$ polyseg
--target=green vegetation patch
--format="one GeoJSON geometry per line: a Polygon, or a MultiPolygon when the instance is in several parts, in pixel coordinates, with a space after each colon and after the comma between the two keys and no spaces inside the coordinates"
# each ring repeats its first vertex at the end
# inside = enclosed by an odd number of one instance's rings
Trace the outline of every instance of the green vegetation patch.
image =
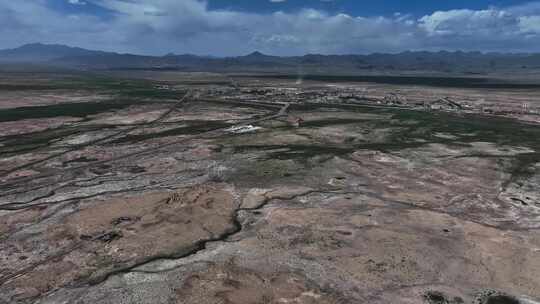
{"type": "Polygon", "coordinates": [[[114,141],[111,142],[117,144],[124,143],[133,143],[142,141],[150,139],[174,136],[195,134],[207,132],[216,129],[225,128],[231,125],[231,124],[221,121],[185,121],[190,125],[171,129],[159,132],[154,132],[145,134],[129,135],[125,136],[114,141]]]}
{"type": "Polygon", "coordinates": [[[137,103],[139,103],[133,100],[121,99],[123,100],[118,100],[99,102],[75,103],[67,103],[42,106],[35,106],[15,108],[0,110],[0,122],[13,121],[28,119],[47,118],[63,116],[72,117],[84,117],[114,110],[122,109],[137,103]]]}

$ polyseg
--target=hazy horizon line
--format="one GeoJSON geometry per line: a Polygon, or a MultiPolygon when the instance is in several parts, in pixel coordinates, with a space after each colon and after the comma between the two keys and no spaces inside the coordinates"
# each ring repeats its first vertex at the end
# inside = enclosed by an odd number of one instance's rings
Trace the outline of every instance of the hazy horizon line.
{"type": "Polygon", "coordinates": [[[109,53],[121,55],[130,55],[146,57],[186,56],[186,55],[199,57],[218,58],[228,58],[243,57],[259,53],[259,54],[267,56],[286,58],[310,56],[361,56],[384,55],[398,55],[406,53],[429,53],[433,54],[438,53],[459,53],[470,54],[493,55],[533,55],[540,54],[540,52],[509,52],[493,51],[473,50],[451,49],[437,49],[433,50],[427,49],[409,49],[401,51],[391,52],[377,52],[377,51],[366,53],[304,53],[300,55],[278,55],[257,50],[247,53],[228,56],[224,56],[207,54],[185,53],[175,53],[173,50],[165,54],[146,54],[131,52],[113,51],[101,49],[88,48],[62,43],[46,43],[37,41],[39,42],[35,42],[22,44],[16,47],[6,48],[1,48],[0,51],[12,51],[20,49],[27,46],[37,45],[48,46],[58,46],[85,50],[88,51],[109,53]]]}

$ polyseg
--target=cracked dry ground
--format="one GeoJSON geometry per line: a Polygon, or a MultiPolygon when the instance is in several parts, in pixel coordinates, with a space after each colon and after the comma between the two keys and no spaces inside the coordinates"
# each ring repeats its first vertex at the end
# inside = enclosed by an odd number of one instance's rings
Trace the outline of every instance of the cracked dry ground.
{"type": "Polygon", "coordinates": [[[153,119],[168,105],[136,106],[87,117],[84,121],[68,120],[74,134],[48,130],[1,139],[26,145],[22,152],[4,151],[1,162],[7,173],[2,176],[0,226],[0,303],[391,303],[536,303],[540,297],[540,127],[510,121],[386,109],[344,109],[328,106],[307,108],[291,107],[290,115],[302,117],[306,122],[297,129],[278,119],[259,123],[262,129],[246,134],[228,134],[223,127],[272,114],[273,110],[189,101],[173,112],[166,122],[129,131],[96,143],[91,142],[124,129],[126,125],[103,125],[103,121],[129,120],[131,116],[153,119]],[[51,138],[46,145],[29,145],[35,136],[51,138]],[[48,159],[28,167],[23,164],[48,159]],[[101,121],[98,129],[92,121],[101,121]]]}

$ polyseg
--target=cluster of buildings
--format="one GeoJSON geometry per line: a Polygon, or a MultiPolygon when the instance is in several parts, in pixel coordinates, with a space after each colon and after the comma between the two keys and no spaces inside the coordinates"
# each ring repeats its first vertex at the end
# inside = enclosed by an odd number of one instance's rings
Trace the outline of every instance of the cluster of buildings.
{"type": "Polygon", "coordinates": [[[416,97],[412,98],[398,92],[383,92],[374,91],[368,94],[365,88],[324,86],[308,87],[249,86],[217,86],[208,87],[201,91],[201,98],[217,99],[225,101],[271,103],[289,103],[293,104],[312,103],[339,104],[358,104],[374,106],[387,106],[408,108],[431,111],[440,111],[474,113],[481,113],[503,115],[525,114],[540,115],[539,109],[526,106],[518,107],[511,105],[505,108],[498,105],[468,100],[459,100],[449,97],[416,97]]]}

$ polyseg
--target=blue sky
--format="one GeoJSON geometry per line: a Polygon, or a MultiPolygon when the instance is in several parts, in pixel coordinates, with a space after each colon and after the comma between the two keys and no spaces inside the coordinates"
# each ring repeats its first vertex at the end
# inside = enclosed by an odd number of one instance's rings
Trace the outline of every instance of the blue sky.
{"type": "Polygon", "coordinates": [[[493,6],[505,7],[511,5],[517,5],[529,2],[525,0],[498,0],[494,1],[484,0],[377,0],[373,1],[359,0],[339,0],[329,1],[307,0],[290,0],[282,2],[278,2],[250,0],[209,0],[209,7],[213,9],[231,9],[252,12],[270,13],[276,10],[295,11],[305,8],[312,8],[329,11],[335,13],[347,13],[353,15],[370,16],[391,15],[397,12],[422,16],[438,10],[465,9],[483,9],[493,6]]]}
{"type": "MultiPolygon", "coordinates": [[[[392,15],[396,13],[410,14],[416,16],[423,16],[439,10],[445,11],[456,9],[471,9],[476,10],[485,9],[491,7],[503,7],[519,5],[531,2],[526,0],[385,0],[373,1],[351,0],[335,0],[331,1],[309,0],[288,0],[280,2],[273,2],[269,0],[209,0],[207,1],[209,10],[229,10],[258,13],[272,13],[278,10],[289,12],[293,12],[308,8],[323,10],[332,13],[346,13],[351,15],[364,16],[379,16],[392,15]]],[[[83,1],[87,5],[73,5],[67,0],[48,0],[48,5],[52,8],[71,13],[80,12],[105,16],[112,12],[104,9],[91,0],[83,1]]],[[[147,1],[151,3],[154,1],[147,1]]]]}
{"type": "Polygon", "coordinates": [[[144,54],[189,53],[223,56],[246,54],[255,50],[277,55],[299,55],[308,53],[341,54],[383,52],[399,52],[409,50],[447,50],[521,52],[540,52],[540,1],[464,0],[380,0],[376,1],[350,0],[104,0],[0,0],[0,48],[8,48],[31,42],[58,43],[103,50],[144,54]]]}

